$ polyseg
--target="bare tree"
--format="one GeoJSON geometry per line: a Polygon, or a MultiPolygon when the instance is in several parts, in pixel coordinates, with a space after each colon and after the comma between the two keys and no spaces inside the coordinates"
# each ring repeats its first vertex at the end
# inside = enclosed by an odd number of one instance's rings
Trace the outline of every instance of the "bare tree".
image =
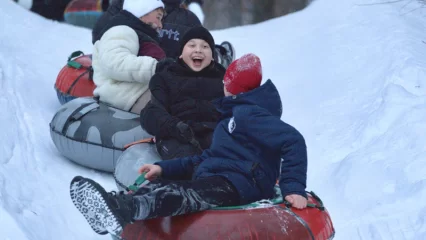
{"type": "Polygon", "coordinates": [[[203,9],[205,13],[205,17],[204,26],[209,29],[220,29],[229,27],[242,25],[242,0],[225,0],[227,1],[222,0],[218,1],[214,0],[208,0],[204,2],[203,9]]]}
{"type": "Polygon", "coordinates": [[[242,15],[242,24],[244,25],[253,23],[253,14],[254,4],[254,0],[243,0],[241,1],[242,7],[241,5],[242,15]]]}
{"type": "Polygon", "coordinates": [[[313,0],[205,0],[203,7],[205,14],[205,18],[204,25],[209,29],[220,29],[235,26],[257,23],[300,10],[306,7],[313,0]]]}
{"type": "Polygon", "coordinates": [[[264,21],[270,19],[274,14],[275,0],[254,0],[253,15],[253,23],[256,23],[264,21]]]}

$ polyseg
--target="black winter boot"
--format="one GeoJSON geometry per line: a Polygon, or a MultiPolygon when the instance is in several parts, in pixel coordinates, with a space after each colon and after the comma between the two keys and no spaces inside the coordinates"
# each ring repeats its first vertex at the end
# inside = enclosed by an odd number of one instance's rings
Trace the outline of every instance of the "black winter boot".
{"type": "Polygon", "coordinates": [[[227,41],[223,41],[220,45],[215,45],[215,52],[217,56],[217,62],[221,64],[225,69],[230,65],[232,61],[234,61],[236,56],[235,53],[235,49],[231,43],[227,41]]]}
{"type": "Polygon", "coordinates": [[[76,207],[81,212],[95,232],[102,235],[109,233],[119,238],[121,235],[123,230],[126,225],[133,222],[133,217],[136,211],[136,207],[133,200],[133,196],[129,194],[124,194],[123,192],[117,193],[113,191],[108,193],[104,188],[94,181],[90,179],[77,176],[71,181],[70,190],[71,199],[76,207]]]}

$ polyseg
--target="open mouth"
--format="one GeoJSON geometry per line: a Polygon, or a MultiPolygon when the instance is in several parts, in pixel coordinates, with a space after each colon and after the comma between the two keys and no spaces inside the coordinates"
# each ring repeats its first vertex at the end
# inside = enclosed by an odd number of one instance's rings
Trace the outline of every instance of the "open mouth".
{"type": "Polygon", "coordinates": [[[202,63],[204,59],[200,57],[193,57],[192,59],[194,66],[201,66],[202,63]]]}

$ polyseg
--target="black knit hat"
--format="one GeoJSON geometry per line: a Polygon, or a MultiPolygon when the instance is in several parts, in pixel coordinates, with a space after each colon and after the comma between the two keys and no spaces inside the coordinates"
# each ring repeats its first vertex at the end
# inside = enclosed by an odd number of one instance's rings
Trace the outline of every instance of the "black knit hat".
{"type": "Polygon", "coordinates": [[[186,43],[192,39],[201,39],[207,42],[209,45],[211,49],[213,55],[213,57],[215,52],[214,49],[215,43],[213,37],[207,29],[201,26],[197,26],[192,28],[186,32],[180,40],[180,51],[179,53],[181,54],[186,43]]]}

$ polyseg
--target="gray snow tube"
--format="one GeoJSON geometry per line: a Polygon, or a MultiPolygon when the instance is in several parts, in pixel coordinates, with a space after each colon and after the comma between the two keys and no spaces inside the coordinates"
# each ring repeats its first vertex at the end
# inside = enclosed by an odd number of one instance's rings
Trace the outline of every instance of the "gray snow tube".
{"type": "Polygon", "coordinates": [[[52,140],[60,153],[67,158],[81,165],[98,170],[109,172],[113,172],[117,160],[124,150],[124,145],[146,138],[152,137],[141,128],[139,119],[139,115],[121,110],[107,105],[92,98],[77,98],[63,105],[54,116],[50,124],[50,131],[52,140]]]}
{"type": "Polygon", "coordinates": [[[139,175],[138,169],[145,164],[152,164],[162,160],[157,152],[155,144],[145,143],[141,143],[132,146],[125,150],[118,160],[114,172],[114,176],[117,186],[120,191],[127,191],[127,187],[133,184],[139,175]]]}

